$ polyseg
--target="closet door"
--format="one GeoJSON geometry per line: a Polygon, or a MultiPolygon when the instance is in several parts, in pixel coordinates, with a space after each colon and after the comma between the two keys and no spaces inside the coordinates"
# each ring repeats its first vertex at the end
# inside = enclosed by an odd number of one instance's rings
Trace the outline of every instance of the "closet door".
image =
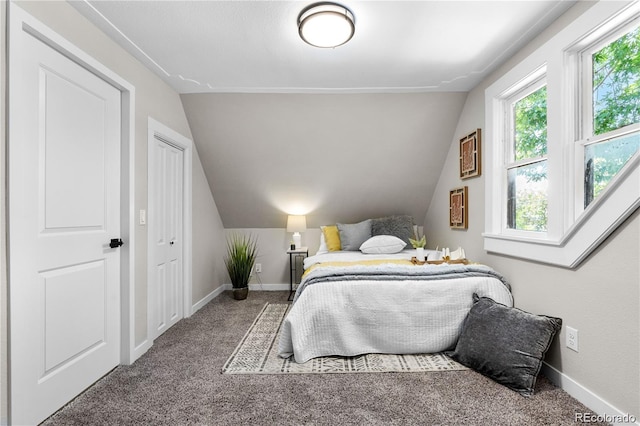
{"type": "Polygon", "coordinates": [[[155,274],[149,280],[154,296],[153,306],[154,316],[154,338],[160,335],[177,322],[183,317],[183,235],[183,193],[184,189],[183,174],[184,151],[178,148],[156,136],[153,146],[154,176],[151,185],[154,192],[154,204],[151,211],[149,220],[152,225],[154,248],[153,256],[155,269],[155,274]]]}

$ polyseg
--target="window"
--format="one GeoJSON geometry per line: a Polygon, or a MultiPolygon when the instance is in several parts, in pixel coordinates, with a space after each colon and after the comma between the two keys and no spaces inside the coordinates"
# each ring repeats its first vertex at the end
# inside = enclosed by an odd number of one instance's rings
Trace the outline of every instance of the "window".
{"type": "Polygon", "coordinates": [[[640,205],[640,3],[597,2],[490,85],[485,92],[485,218],[484,247],[486,251],[574,268],[640,205]]]}
{"type": "Polygon", "coordinates": [[[640,133],[636,132],[630,135],[627,135],[597,143],[590,144],[585,147],[584,163],[584,206],[585,208],[598,196],[611,180],[633,156],[639,150],[640,144],[640,133]]]}
{"type": "Polygon", "coordinates": [[[615,34],[600,40],[595,46],[582,53],[583,75],[589,79],[583,86],[585,98],[584,104],[586,115],[584,132],[587,136],[581,142],[584,146],[584,209],[588,206],[604,189],[638,150],[640,143],[640,133],[631,125],[640,123],[640,27],[636,24],[623,29],[622,34],[615,34]]]}
{"type": "Polygon", "coordinates": [[[592,100],[593,134],[598,135],[621,128],[627,125],[640,122],[640,26],[636,28],[590,55],[592,68],[592,100]]]}
{"type": "Polygon", "coordinates": [[[507,228],[528,231],[547,231],[547,225],[547,127],[547,97],[546,84],[538,88],[541,82],[536,82],[533,93],[530,86],[524,97],[520,92],[515,96],[515,100],[508,101],[510,114],[509,121],[509,146],[508,163],[506,167],[507,191],[507,228]]]}

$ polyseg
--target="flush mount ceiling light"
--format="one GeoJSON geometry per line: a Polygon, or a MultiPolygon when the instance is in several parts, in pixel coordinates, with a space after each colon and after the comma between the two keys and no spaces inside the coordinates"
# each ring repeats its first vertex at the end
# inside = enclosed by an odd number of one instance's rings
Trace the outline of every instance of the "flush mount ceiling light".
{"type": "Polygon", "coordinates": [[[326,2],[312,4],[303,10],[298,17],[298,27],[300,37],[307,43],[313,46],[323,48],[333,48],[344,44],[350,40],[353,36],[355,31],[355,22],[353,13],[347,8],[339,4],[326,2]]]}

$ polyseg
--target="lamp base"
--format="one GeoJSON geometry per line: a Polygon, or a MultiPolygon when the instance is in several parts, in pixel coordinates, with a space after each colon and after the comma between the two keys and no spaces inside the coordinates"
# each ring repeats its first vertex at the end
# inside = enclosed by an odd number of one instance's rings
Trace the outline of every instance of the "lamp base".
{"type": "Polygon", "coordinates": [[[293,235],[293,239],[294,245],[296,249],[300,247],[301,247],[301,235],[299,232],[295,232],[293,235]]]}

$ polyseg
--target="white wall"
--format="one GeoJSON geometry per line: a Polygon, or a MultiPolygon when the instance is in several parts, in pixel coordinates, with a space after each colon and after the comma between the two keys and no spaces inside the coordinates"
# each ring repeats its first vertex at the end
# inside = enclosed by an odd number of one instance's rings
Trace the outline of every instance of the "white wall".
{"type": "MultiPolygon", "coordinates": [[[[188,138],[192,138],[179,95],[160,79],[89,22],[66,2],[34,2],[16,2],[22,8],[117,74],[135,87],[135,190],[135,210],[147,209],[147,128],[149,116],[188,138]]],[[[220,217],[212,197],[196,150],[194,150],[193,157],[194,218],[193,223],[194,236],[193,253],[197,253],[193,266],[193,298],[195,302],[216,289],[220,284],[219,264],[212,264],[203,259],[217,258],[224,242],[224,237],[220,217]]],[[[138,225],[135,230],[136,251],[135,256],[135,338],[136,346],[147,339],[147,227],[138,225]]]]}
{"type": "MultiPolygon", "coordinates": [[[[485,221],[485,176],[461,181],[458,174],[459,139],[475,129],[484,127],[484,90],[528,54],[589,7],[586,2],[575,6],[542,34],[472,91],[467,98],[447,158],[424,223],[429,246],[463,246],[471,259],[491,266],[505,275],[512,285],[516,306],[530,312],[563,318],[563,329],[553,344],[547,357],[549,364],[624,413],[629,413],[640,419],[640,292],[640,274],[638,260],[640,256],[640,221],[638,211],[633,215],[574,271],[487,253],[483,249],[482,233],[485,221]],[[464,185],[469,187],[469,228],[465,231],[448,229],[448,196],[450,190],[464,185]],[[579,353],[565,347],[565,329],[567,325],[579,330],[579,353]]],[[[493,142],[484,140],[485,145],[493,142]]]]}

